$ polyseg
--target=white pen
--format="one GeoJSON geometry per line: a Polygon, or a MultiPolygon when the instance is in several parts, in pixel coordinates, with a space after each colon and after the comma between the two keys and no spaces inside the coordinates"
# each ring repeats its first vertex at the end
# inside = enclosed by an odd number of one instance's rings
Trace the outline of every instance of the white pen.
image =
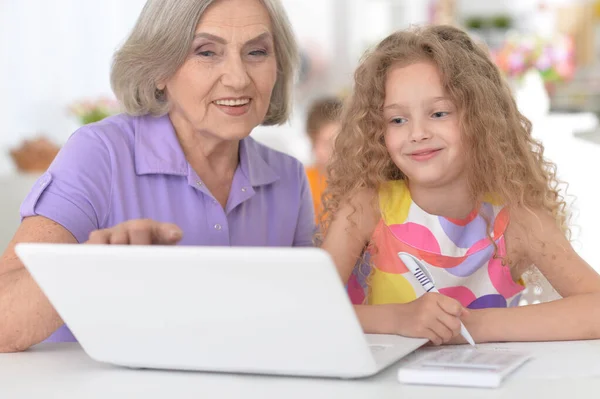
{"type": "MultiPolygon", "coordinates": [[[[419,282],[426,292],[434,292],[439,293],[434,284],[432,278],[429,274],[426,268],[422,265],[420,260],[408,253],[403,252],[399,252],[398,256],[419,282]]],[[[470,345],[475,346],[475,343],[473,339],[462,322],[461,323],[461,334],[470,345]]]]}

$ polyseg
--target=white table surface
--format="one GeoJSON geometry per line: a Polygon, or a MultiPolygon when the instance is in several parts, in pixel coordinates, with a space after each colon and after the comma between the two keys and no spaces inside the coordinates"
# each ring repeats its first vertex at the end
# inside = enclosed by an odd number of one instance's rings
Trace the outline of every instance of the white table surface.
{"type": "Polygon", "coordinates": [[[28,398],[60,398],[64,399],[127,398],[165,399],[178,398],[227,398],[231,397],[250,398],[364,398],[417,398],[421,399],[436,398],[450,399],[455,398],[531,398],[536,399],[594,397],[600,389],[600,341],[581,341],[577,342],[490,344],[481,347],[528,349],[536,357],[509,377],[500,389],[429,387],[399,384],[396,379],[397,368],[404,362],[412,360],[432,348],[422,349],[373,377],[359,380],[316,379],[148,370],[133,370],[96,362],[87,356],[78,344],[41,344],[24,353],[0,354],[0,397],[13,399],[28,398]]]}

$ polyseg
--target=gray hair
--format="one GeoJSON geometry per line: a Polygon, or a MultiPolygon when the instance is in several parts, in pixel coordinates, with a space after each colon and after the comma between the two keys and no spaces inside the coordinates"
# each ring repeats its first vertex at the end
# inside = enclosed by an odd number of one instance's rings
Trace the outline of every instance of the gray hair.
{"type": "MultiPolygon", "coordinates": [[[[208,7],[217,0],[148,0],[145,5],[129,37],[114,56],[111,72],[111,87],[127,113],[134,115],[151,114],[161,116],[169,111],[169,102],[157,88],[157,83],[170,79],[187,59],[198,22],[208,7]]],[[[288,18],[279,0],[261,0],[270,15],[277,63],[277,77],[263,125],[280,125],[288,120],[292,107],[292,92],[295,75],[299,61],[297,44],[288,18]]]]}

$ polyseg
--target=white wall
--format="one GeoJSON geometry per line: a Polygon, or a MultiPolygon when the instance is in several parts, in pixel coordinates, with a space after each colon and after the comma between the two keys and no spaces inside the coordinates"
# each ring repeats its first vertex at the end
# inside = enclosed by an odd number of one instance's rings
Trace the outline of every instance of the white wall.
{"type": "MultiPolygon", "coordinates": [[[[0,110],[3,122],[0,126],[0,167],[0,174],[12,167],[6,156],[7,149],[16,145],[25,138],[44,133],[61,145],[78,126],[75,119],[67,114],[68,105],[78,99],[111,94],[109,76],[111,56],[132,27],[146,0],[0,0],[0,110]]],[[[329,69],[329,74],[303,91],[298,89],[299,104],[290,124],[275,128],[259,128],[254,132],[255,137],[296,156],[304,162],[310,162],[310,150],[304,134],[304,103],[319,95],[336,93],[342,87],[348,87],[358,58],[368,45],[378,41],[392,29],[404,26],[411,22],[422,22],[426,16],[421,0],[282,0],[301,45],[319,53],[329,69]]]]}
{"type": "MultiPolygon", "coordinates": [[[[67,114],[68,105],[78,99],[111,94],[109,76],[111,56],[132,27],[146,0],[0,0],[0,118],[0,174],[12,167],[6,155],[8,148],[15,146],[23,139],[44,133],[61,145],[78,125],[75,119],[67,114]]],[[[392,30],[427,21],[429,0],[282,0],[301,44],[321,53],[322,58],[329,61],[330,73],[320,82],[298,93],[298,97],[305,102],[314,96],[336,92],[343,86],[348,87],[357,61],[367,47],[377,42],[392,30]]],[[[290,124],[279,128],[258,128],[254,136],[296,156],[307,163],[310,159],[310,150],[303,133],[304,121],[303,102],[301,102],[290,124]]],[[[473,0],[458,0],[459,12],[493,13],[510,9],[523,11],[534,6],[540,0],[511,0],[500,2],[473,0]]],[[[568,0],[550,0],[550,4],[568,0]]]]}
{"type": "Polygon", "coordinates": [[[64,141],[76,126],[75,121],[67,115],[66,107],[73,101],[83,97],[110,94],[109,75],[111,55],[130,29],[143,4],[143,0],[104,0],[100,1],[84,0],[6,0],[1,3],[0,22],[0,77],[0,113],[3,122],[0,128],[0,148],[14,145],[24,138],[43,132],[59,142],[64,141]]]}
{"type": "MultiPolygon", "coordinates": [[[[76,120],[67,114],[68,105],[78,99],[111,94],[109,82],[110,63],[113,52],[125,38],[135,21],[146,0],[1,0],[0,6],[0,116],[3,122],[0,126],[0,149],[4,154],[0,158],[0,173],[6,171],[10,164],[5,155],[8,148],[15,146],[22,140],[40,133],[48,136],[59,143],[63,143],[77,126],[76,120]]],[[[318,45],[324,55],[335,59],[334,27],[332,22],[335,18],[333,0],[283,0],[301,44],[318,45]]],[[[292,125],[282,129],[298,136],[303,116],[300,109],[292,125]]],[[[299,156],[306,158],[308,151],[307,144],[300,139],[299,156]]],[[[259,131],[256,136],[265,136],[259,131]]]]}

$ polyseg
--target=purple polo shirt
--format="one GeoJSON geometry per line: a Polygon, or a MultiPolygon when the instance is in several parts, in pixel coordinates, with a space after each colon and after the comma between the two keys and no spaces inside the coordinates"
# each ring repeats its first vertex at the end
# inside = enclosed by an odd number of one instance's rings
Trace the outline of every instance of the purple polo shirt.
{"type": "MultiPolygon", "coordinates": [[[[147,218],[177,224],[183,231],[182,245],[234,246],[311,246],[314,229],[314,211],[309,187],[302,164],[294,158],[266,147],[249,137],[242,140],[239,147],[240,162],[235,172],[230,193],[225,209],[217,202],[187,161],[168,116],[158,117],[149,116],[134,117],[122,114],[80,128],[71,136],[47,171],[39,179],[21,205],[21,218],[39,214],[55,221],[70,231],[80,243],[86,241],[93,230],[107,228],[131,219],[147,218]]],[[[69,329],[64,325],[46,341],[58,342],[75,340],[69,329]]]]}

